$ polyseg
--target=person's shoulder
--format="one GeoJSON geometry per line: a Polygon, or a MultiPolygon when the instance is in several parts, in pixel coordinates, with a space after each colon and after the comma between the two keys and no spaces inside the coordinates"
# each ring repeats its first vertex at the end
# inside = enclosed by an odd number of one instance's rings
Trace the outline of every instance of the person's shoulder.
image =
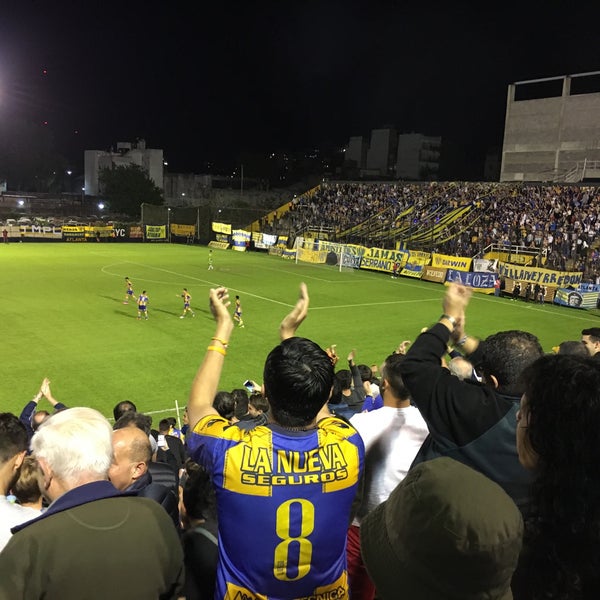
{"type": "Polygon", "coordinates": [[[334,416],[329,416],[320,420],[317,425],[317,428],[325,431],[335,433],[345,438],[349,438],[358,433],[356,429],[351,422],[345,420],[334,416]]]}

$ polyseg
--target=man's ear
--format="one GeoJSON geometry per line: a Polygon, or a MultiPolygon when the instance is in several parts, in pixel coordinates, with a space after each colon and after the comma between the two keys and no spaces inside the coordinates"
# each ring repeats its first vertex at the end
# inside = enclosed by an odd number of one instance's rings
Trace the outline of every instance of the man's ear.
{"type": "Polygon", "coordinates": [[[490,381],[489,382],[494,389],[498,389],[499,386],[497,378],[493,375],[490,375],[489,378],[490,381]]]}
{"type": "Polygon", "coordinates": [[[143,461],[142,461],[133,465],[132,472],[132,479],[136,480],[143,476],[147,471],[147,464],[143,461]]]}
{"type": "Polygon", "coordinates": [[[25,450],[21,452],[20,452],[14,456],[13,470],[18,471],[22,465],[23,462],[26,455],[26,451],[25,450]]]}
{"type": "Polygon", "coordinates": [[[39,465],[42,474],[40,480],[40,488],[42,492],[43,492],[49,488],[53,478],[53,473],[46,461],[42,458],[38,458],[37,461],[39,465]]]}

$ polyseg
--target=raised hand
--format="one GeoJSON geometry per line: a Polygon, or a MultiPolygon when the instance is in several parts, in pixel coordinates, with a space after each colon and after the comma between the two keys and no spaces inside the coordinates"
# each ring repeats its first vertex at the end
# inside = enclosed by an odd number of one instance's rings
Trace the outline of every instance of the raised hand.
{"type": "Polygon", "coordinates": [[[209,304],[211,312],[216,322],[219,323],[226,322],[227,320],[231,321],[231,317],[229,313],[228,308],[230,305],[228,290],[224,287],[215,288],[211,288],[209,294],[209,304]]]}
{"type": "Polygon", "coordinates": [[[279,330],[281,342],[296,335],[296,331],[307,315],[309,304],[309,297],[306,284],[304,283],[300,283],[299,297],[293,309],[285,316],[280,325],[279,330]]]}

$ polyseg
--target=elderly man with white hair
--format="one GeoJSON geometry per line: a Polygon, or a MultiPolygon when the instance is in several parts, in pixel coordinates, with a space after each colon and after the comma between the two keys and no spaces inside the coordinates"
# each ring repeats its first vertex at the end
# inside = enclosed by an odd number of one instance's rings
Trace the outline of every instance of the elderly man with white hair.
{"type": "Polygon", "coordinates": [[[108,471],[112,461],[112,429],[107,420],[98,412],[89,408],[71,408],[56,414],[42,424],[34,436],[31,444],[34,457],[38,460],[42,473],[40,487],[51,505],[41,517],[13,529],[13,536],[0,556],[0,598],[92,599],[97,598],[176,598],[183,579],[183,556],[176,531],[165,511],[153,500],[123,495],[108,481],[108,471]]]}

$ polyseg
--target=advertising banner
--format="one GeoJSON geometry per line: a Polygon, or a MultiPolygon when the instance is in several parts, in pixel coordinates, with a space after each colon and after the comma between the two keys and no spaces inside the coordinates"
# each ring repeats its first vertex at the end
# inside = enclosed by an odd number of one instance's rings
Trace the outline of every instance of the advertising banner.
{"type": "Polygon", "coordinates": [[[472,260],[471,258],[445,255],[434,253],[433,252],[431,265],[434,267],[443,268],[449,268],[461,271],[470,271],[472,260]]]}
{"type": "Polygon", "coordinates": [[[428,266],[424,266],[422,272],[421,279],[427,281],[439,283],[444,283],[446,279],[447,269],[443,268],[428,266]]]}
{"type": "Polygon", "coordinates": [[[216,232],[217,233],[222,233],[227,235],[231,235],[232,231],[231,224],[227,224],[223,223],[213,222],[212,225],[212,231],[216,232]]]}
{"type": "Polygon", "coordinates": [[[196,225],[186,225],[182,224],[172,223],[171,226],[171,232],[173,235],[185,237],[190,236],[194,236],[196,233],[196,225]]]}
{"type": "Polygon", "coordinates": [[[143,237],[143,231],[142,226],[138,225],[133,225],[129,227],[129,238],[132,239],[142,239],[143,237]]]}
{"type": "Polygon", "coordinates": [[[63,225],[62,228],[63,239],[66,241],[86,241],[85,232],[86,226],[71,226],[63,225]]]}
{"type": "Polygon", "coordinates": [[[37,238],[49,240],[62,240],[62,230],[61,226],[52,226],[30,225],[21,225],[19,228],[19,237],[32,238],[37,238]]]}
{"type": "Polygon", "coordinates": [[[146,240],[166,240],[166,226],[164,225],[158,226],[146,225],[146,240]]]}

